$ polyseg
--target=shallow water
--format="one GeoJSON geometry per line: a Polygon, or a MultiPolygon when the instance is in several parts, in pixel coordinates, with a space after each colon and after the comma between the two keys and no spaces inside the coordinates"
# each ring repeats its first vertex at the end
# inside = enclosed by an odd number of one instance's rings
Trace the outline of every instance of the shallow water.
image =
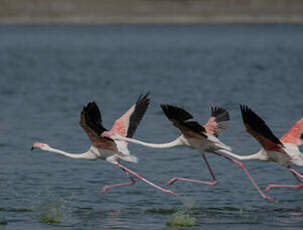
{"type": "MultiPolygon", "coordinates": [[[[0,171],[0,228],[11,229],[51,229],[61,227],[78,229],[170,229],[178,226],[169,224],[177,214],[182,219],[186,215],[194,219],[194,225],[184,229],[256,229],[301,229],[303,224],[303,190],[289,189],[275,189],[268,194],[279,202],[273,204],[263,201],[240,168],[223,159],[209,154],[208,158],[218,180],[218,185],[214,187],[183,182],[178,182],[170,187],[178,195],[169,196],[139,181],[134,186],[110,190],[104,194],[99,193],[103,186],[128,181],[122,171],[104,161],[90,161],[70,159],[53,153],[30,150],[32,143],[37,140],[67,151],[77,153],[86,151],[90,144],[86,135],[78,124],[80,111],[88,101],[95,100],[100,107],[105,127],[110,128],[114,121],[136,100],[140,93],[151,91],[152,103],[134,137],[153,142],[165,142],[173,139],[180,134],[163,115],[159,105],[163,103],[179,105],[191,112],[198,121],[206,122],[209,117],[211,105],[225,106],[231,114],[230,128],[220,137],[223,142],[233,147],[234,153],[249,154],[259,150],[259,144],[243,129],[238,104],[247,104],[263,117],[276,135],[280,137],[303,115],[302,89],[303,85],[303,31],[301,26],[273,25],[268,26],[214,25],[210,26],[9,26],[0,26],[0,148],[1,152],[0,171]]],[[[210,180],[210,176],[198,152],[184,147],[158,150],[130,144],[129,148],[140,160],[138,164],[124,163],[130,168],[163,187],[171,177],[176,176],[210,180]]],[[[251,161],[244,163],[262,189],[269,183],[294,184],[295,180],[287,170],[276,164],[251,161]]]]}

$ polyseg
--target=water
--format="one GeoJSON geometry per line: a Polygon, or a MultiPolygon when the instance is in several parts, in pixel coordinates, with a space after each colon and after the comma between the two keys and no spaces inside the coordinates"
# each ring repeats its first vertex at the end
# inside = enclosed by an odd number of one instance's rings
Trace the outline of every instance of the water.
{"type": "MultiPolygon", "coordinates": [[[[183,223],[189,223],[185,229],[296,229],[301,229],[303,225],[303,190],[289,189],[274,189],[268,194],[280,202],[273,204],[263,201],[240,168],[225,160],[209,154],[208,158],[218,180],[218,185],[214,187],[177,181],[171,188],[178,196],[169,196],[139,181],[134,186],[110,190],[104,194],[99,193],[104,185],[126,182],[127,178],[120,169],[104,161],[90,161],[70,159],[50,152],[30,151],[31,144],[37,140],[67,151],[77,153],[86,151],[91,144],[85,133],[78,124],[80,111],[88,101],[95,100],[100,107],[105,127],[110,128],[114,121],[136,100],[140,93],[152,91],[152,103],[134,137],[153,142],[164,142],[172,140],[180,133],[162,114],[159,104],[164,103],[179,105],[191,112],[199,122],[206,122],[209,117],[211,104],[226,107],[231,115],[230,128],[220,137],[223,142],[233,147],[234,152],[241,154],[250,154],[259,150],[259,145],[243,128],[238,104],[247,104],[263,117],[277,136],[283,135],[303,114],[302,88],[303,84],[303,26],[272,25],[266,26],[215,25],[211,26],[19,26],[0,26],[0,147],[1,151],[0,172],[0,229],[51,229],[61,227],[79,229],[173,229],[183,223]]],[[[130,151],[140,159],[139,164],[125,163],[125,165],[163,187],[172,176],[211,180],[210,176],[198,152],[184,147],[162,150],[150,149],[135,145],[129,145],[130,151]]],[[[288,171],[277,164],[251,161],[244,163],[262,189],[269,183],[294,184],[295,180],[288,171]]]]}

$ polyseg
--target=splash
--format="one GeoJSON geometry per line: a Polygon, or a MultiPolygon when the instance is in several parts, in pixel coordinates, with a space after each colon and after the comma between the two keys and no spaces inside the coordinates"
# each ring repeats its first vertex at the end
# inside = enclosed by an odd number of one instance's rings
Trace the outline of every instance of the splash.
{"type": "Polygon", "coordinates": [[[3,216],[0,220],[0,225],[6,225],[9,223],[7,221],[3,216]]]}
{"type": "MultiPolygon", "coordinates": [[[[3,217],[1,213],[0,218],[0,225],[6,225],[8,223],[4,216],[3,217]]],[[[0,208],[0,213],[4,211],[6,210],[4,208],[0,208]]]]}
{"type": "Polygon", "coordinates": [[[71,203],[72,198],[68,199],[60,196],[57,196],[57,197],[43,201],[35,208],[35,213],[40,223],[50,224],[54,224],[62,222],[68,219],[70,211],[69,211],[71,203]]]}
{"type": "Polygon", "coordinates": [[[177,194],[176,195],[175,197],[182,203],[184,207],[173,214],[172,215],[170,219],[166,222],[166,226],[173,227],[190,227],[195,226],[196,220],[197,219],[191,216],[192,212],[192,210],[198,207],[198,203],[195,197],[182,196],[177,194]]]}
{"type": "Polygon", "coordinates": [[[179,211],[178,211],[174,214],[172,216],[166,223],[167,226],[172,227],[190,227],[195,226],[196,218],[190,216],[190,214],[188,210],[181,210],[179,211]]]}

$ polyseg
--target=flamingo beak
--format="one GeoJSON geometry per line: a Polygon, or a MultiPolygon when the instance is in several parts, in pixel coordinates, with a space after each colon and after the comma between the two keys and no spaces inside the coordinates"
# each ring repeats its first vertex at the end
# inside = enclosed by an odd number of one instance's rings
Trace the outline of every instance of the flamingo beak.
{"type": "Polygon", "coordinates": [[[32,145],[31,150],[31,151],[35,149],[34,148],[32,145]]]}

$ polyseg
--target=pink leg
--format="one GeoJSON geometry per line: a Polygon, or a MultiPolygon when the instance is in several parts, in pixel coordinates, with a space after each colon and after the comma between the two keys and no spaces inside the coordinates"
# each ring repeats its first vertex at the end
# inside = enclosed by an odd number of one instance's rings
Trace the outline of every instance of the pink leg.
{"type": "Polygon", "coordinates": [[[121,183],[122,184],[108,185],[103,187],[101,191],[103,193],[107,190],[111,188],[119,187],[123,186],[127,186],[135,184],[135,180],[130,176],[132,175],[128,175],[130,174],[122,168],[122,169],[129,178],[130,178],[131,182],[121,183]]]}
{"type": "Polygon", "coordinates": [[[303,179],[303,175],[299,173],[295,170],[289,166],[287,168],[295,175],[300,178],[303,179]]]}
{"type": "Polygon", "coordinates": [[[265,195],[254,181],[252,177],[249,173],[247,169],[245,167],[243,163],[228,157],[224,155],[217,153],[213,153],[220,156],[221,156],[230,161],[234,163],[239,165],[244,171],[249,178],[252,183],[255,187],[263,199],[267,200],[271,202],[276,202],[273,199],[268,196],[265,195]]]}
{"type": "Polygon", "coordinates": [[[270,190],[272,188],[282,187],[289,188],[302,188],[303,186],[302,182],[299,180],[298,175],[299,174],[300,176],[302,175],[296,172],[296,171],[289,166],[286,167],[292,172],[293,176],[294,175],[298,182],[298,185],[282,185],[274,184],[270,184],[265,188],[264,192],[266,192],[270,190]]]}
{"type": "Polygon", "coordinates": [[[118,162],[118,166],[123,170],[124,170],[129,173],[135,176],[139,179],[152,186],[162,191],[173,195],[174,193],[170,190],[161,188],[161,187],[152,183],[141,176],[135,172],[122,165],[118,162]]]}
{"type": "Polygon", "coordinates": [[[214,181],[213,182],[209,182],[198,180],[190,179],[186,178],[176,177],[172,178],[168,183],[168,185],[170,185],[177,181],[182,180],[180,181],[185,181],[197,183],[209,185],[211,186],[215,186],[217,183],[216,179],[212,170],[209,164],[205,155],[206,154],[202,154],[202,156],[207,166],[212,178],[213,178],[214,181]]]}

